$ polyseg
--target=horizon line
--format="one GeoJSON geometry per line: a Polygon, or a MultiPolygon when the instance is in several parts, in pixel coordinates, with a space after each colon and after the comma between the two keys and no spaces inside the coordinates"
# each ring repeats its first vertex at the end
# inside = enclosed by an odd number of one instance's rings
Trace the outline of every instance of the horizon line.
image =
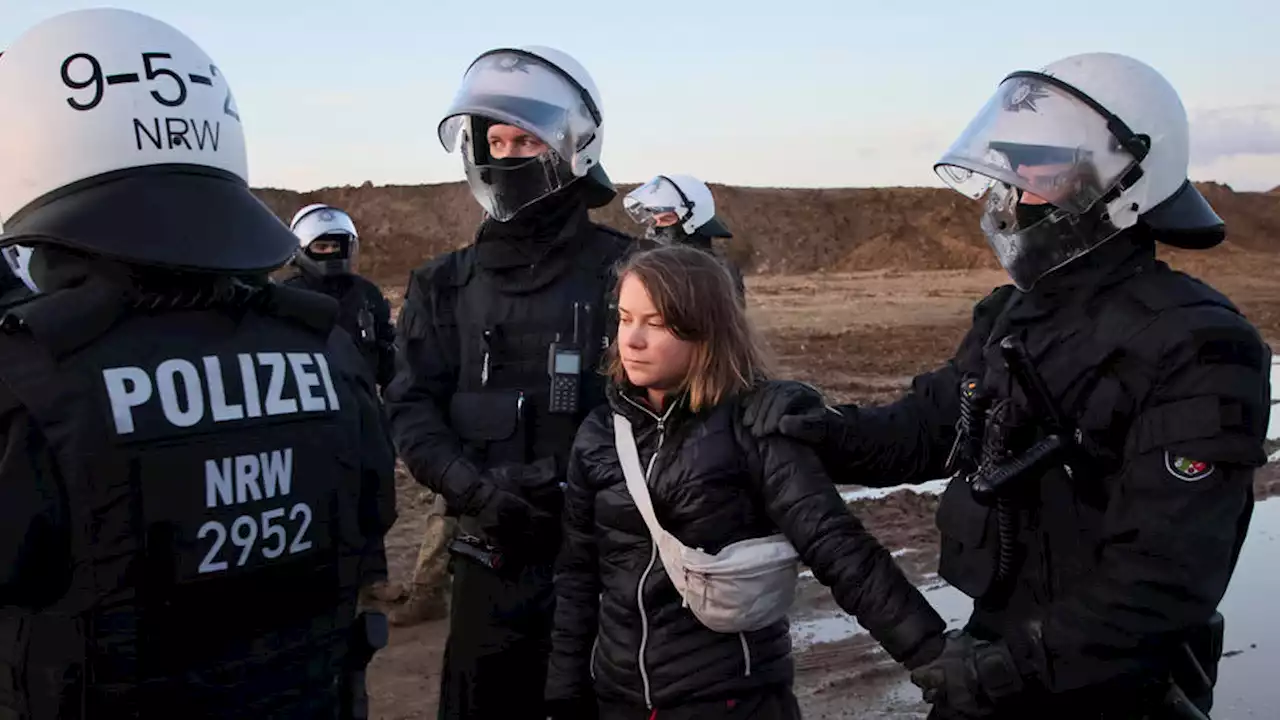
{"type": "MultiPolygon", "coordinates": [[[[710,187],[720,187],[734,189],[763,190],[869,190],[922,189],[955,192],[946,186],[932,185],[909,185],[905,184],[887,185],[761,185],[731,183],[703,180],[710,187]]],[[[419,188],[440,187],[454,185],[466,185],[467,180],[413,183],[387,183],[377,184],[369,179],[357,184],[329,185],[321,186],[310,189],[301,189],[271,185],[256,185],[249,183],[252,190],[267,190],[307,194],[328,190],[374,188],[419,188]]],[[[1218,180],[1191,180],[1196,185],[1220,186],[1235,194],[1271,195],[1280,193],[1280,184],[1265,190],[1237,190],[1228,183],[1218,180]]],[[[614,181],[615,187],[630,186],[638,186],[649,180],[640,181],[614,181]]]]}

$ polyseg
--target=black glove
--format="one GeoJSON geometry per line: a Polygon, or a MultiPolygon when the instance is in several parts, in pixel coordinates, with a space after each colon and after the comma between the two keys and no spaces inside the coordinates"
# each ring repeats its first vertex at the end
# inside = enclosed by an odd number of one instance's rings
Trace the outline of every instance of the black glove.
{"type": "Polygon", "coordinates": [[[545,706],[548,720],[597,720],[599,713],[598,704],[594,698],[576,698],[564,700],[550,700],[545,702],[545,706]]]}
{"type": "Polygon", "coordinates": [[[560,486],[562,474],[558,472],[555,457],[545,457],[528,464],[510,465],[501,465],[487,469],[484,474],[484,479],[492,483],[502,490],[518,495],[536,507],[542,509],[559,509],[563,501],[563,492],[560,486]]]}
{"type": "Polygon", "coordinates": [[[911,681],[923,690],[924,701],[937,706],[945,717],[980,718],[993,715],[1001,701],[1022,692],[1024,682],[1011,654],[1005,644],[979,641],[958,630],[948,631],[946,646],[937,659],[911,672],[911,681]]]}
{"type": "Polygon", "coordinates": [[[828,408],[821,393],[808,384],[795,381],[769,381],[756,388],[747,399],[744,405],[743,421],[756,438],[776,433],[792,437],[810,444],[822,444],[837,436],[829,432],[829,425],[842,422],[842,415],[828,408]]]}
{"type": "Polygon", "coordinates": [[[558,531],[556,520],[551,514],[539,510],[519,496],[486,483],[483,490],[484,496],[480,510],[475,515],[481,530],[498,544],[500,550],[507,552],[517,552],[532,545],[537,545],[540,539],[558,531]]]}

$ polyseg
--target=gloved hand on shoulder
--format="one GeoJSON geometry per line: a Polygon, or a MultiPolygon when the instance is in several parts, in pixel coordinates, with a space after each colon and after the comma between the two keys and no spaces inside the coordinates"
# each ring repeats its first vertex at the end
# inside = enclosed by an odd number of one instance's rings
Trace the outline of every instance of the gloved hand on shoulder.
{"type": "Polygon", "coordinates": [[[841,445],[847,431],[848,419],[827,404],[822,394],[812,386],[798,381],[774,380],[762,384],[754,389],[744,403],[743,421],[756,438],[778,433],[812,445],[837,447],[841,445]]]}

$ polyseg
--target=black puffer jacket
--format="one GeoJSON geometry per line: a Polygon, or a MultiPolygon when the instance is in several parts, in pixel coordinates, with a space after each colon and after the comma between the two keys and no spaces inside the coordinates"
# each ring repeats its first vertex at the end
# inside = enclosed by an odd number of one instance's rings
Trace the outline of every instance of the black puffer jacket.
{"type": "Polygon", "coordinates": [[[834,588],[834,596],[895,658],[911,665],[930,660],[945,624],[901,572],[889,555],[848,511],[814,452],[781,436],[755,441],[742,426],[740,404],[736,399],[693,415],[683,400],[671,405],[663,420],[627,394],[610,387],[610,404],[591,412],[577,434],[569,466],[565,513],[566,536],[556,578],[557,604],[547,699],[565,701],[595,696],[603,700],[661,708],[702,700],[731,698],[769,685],[790,685],[794,674],[788,621],[744,634],[723,634],[706,629],[687,608],[668,577],[642,517],[630,497],[614,446],[612,410],[626,415],[633,425],[643,465],[658,451],[649,482],[657,520],[686,545],[715,553],[730,543],[782,530],[821,583],[834,588]]]}

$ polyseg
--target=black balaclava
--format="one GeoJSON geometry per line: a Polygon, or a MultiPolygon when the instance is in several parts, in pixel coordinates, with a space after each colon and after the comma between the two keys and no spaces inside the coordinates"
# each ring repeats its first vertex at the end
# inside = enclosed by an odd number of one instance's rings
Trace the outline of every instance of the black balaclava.
{"type": "Polygon", "coordinates": [[[572,238],[564,231],[577,221],[581,221],[587,214],[586,202],[582,195],[582,182],[574,181],[523,209],[507,222],[498,222],[490,218],[485,218],[477,237],[477,258],[481,265],[489,269],[499,269],[535,265],[572,238]]]}

